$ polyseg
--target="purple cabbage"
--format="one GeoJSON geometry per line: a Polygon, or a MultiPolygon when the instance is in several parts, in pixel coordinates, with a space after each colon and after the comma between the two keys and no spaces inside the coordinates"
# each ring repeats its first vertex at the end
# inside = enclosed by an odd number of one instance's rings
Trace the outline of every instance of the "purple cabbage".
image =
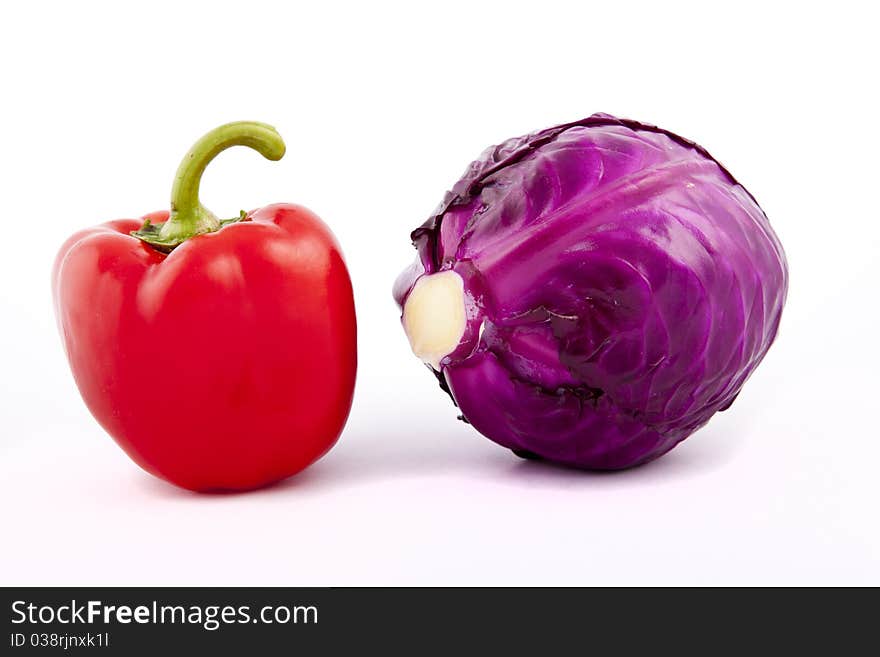
{"type": "Polygon", "coordinates": [[[461,417],[490,439],[519,453],[584,468],[617,469],[640,464],[662,455],[706,423],[714,413],[728,408],[775,338],[789,282],[782,246],[754,198],[701,146],[654,126],[599,114],[517,138],[488,149],[467,170],[429,219],[411,235],[419,257],[397,280],[393,295],[403,311],[415,285],[422,277],[453,270],[463,282],[464,323],[458,344],[434,363],[435,375],[460,409],[461,417]]]}

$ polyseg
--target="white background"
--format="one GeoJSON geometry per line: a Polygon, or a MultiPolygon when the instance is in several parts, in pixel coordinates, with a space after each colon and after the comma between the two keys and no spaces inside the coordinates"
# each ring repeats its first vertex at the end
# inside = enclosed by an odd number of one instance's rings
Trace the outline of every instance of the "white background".
{"type": "Polygon", "coordinates": [[[866,14],[870,3],[809,3],[531,2],[353,3],[141,3],[7,3],[0,10],[0,180],[3,248],[0,252],[0,506],[0,585],[678,584],[880,584],[878,369],[880,243],[876,16],[866,14]],[[761,202],[788,252],[792,285],[778,341],[733,407],[659,462],[619,474],[590,474],[523,462],[455,420],[455,410],[427,371],[410,355],[389,290],[396,275],[414,256],[407,233],[423,221],[470,160],[490,143],[597,111],[653,122],[700,142],[727,165],[761,202]],[[90,417],[73,384],[54,325],[49,286],[50,264],[60,243],[77,228],[166,207],[173,172],[190,143],[214,125],[241,118],[276,124],[288,143],[288,156],[274,164],[243,148],[226,152],[208,169],[201,198],[221,216],[276,201],[300,202],[329,222],[344,246],[356,290],[361,365],[352,417],[337,447],[314,467],[274,488],[243,495],[203,496],[180,491],[138,470],[90,417]]]}

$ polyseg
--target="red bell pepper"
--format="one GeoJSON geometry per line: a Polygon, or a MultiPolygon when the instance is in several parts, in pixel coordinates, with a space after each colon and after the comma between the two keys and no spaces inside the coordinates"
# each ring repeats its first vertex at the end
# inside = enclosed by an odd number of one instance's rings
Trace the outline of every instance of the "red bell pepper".
{"type": "Polygon", "coordinates": [[[252,489],[300,472],[333,446],[345,424],[352,401],[356,369],[356,322],[351,282],[337,241],[321,219],[300,205],[271,205],[222,222],[198,202],[198,188],[206,164],[221,151],[233,145],[247,145],[273,161],[282,158],[286,147],[275,129],[261,123],[241,122],[221,126],[198,141],[180,164],[172,191],[171,210],[149,214],[139,220],[120,219],[75,234],[62,246],[53,270],[53,290],[59,328],[76,383],[91,413],[136,463],[149,472],[193,491],[252,489]]]}

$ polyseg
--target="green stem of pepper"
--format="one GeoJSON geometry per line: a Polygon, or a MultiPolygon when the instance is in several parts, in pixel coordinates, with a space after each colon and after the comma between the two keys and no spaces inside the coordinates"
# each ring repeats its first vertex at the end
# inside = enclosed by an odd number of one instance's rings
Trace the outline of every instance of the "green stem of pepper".
{"type": "Polygon", "coordinates": [[[223,223],[199,202],[199,188],[202,175],[210,161],[226,148],[239,145],[247,146],[257,151],[269,160],[279,160],[285,154],[285,144],[275,128],[262,123],[242,121],[226,124],[211,131],[198,140],[183,159],[176,173],[171,195],[171,208],[169,219],[164,223],[153,225],[147,220],[139,231],[133,231],[132,235],[167,253],[190,237],[218,230],[223,223]]]}

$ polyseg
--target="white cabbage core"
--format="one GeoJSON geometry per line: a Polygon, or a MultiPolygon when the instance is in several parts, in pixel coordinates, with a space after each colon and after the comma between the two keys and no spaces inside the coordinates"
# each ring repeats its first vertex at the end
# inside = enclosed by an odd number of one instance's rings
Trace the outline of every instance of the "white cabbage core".
{"type": "Polygon", "coordinates": [[[424,275],[416,282],[405,303],[403,311],[403,325],[410,342],[413,353],[424,362],[439,370],[441,359],[453,351],[462,339],[466,325],[466,317],[463,279],[454,271],[445,271],[436,274],[424,275]]]}

